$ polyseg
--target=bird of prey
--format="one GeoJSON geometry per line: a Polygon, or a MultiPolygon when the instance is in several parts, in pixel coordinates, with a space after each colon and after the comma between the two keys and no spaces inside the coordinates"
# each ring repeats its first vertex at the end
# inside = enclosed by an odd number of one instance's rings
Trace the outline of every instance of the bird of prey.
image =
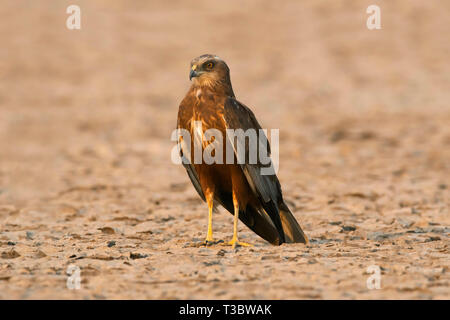
{"type": "MultiPolygon", "coordinates": [[[[236,99],[231,85],[229,68],[225,62],[215,55],[205,54],[192,60],[189,77],[193,84],[179,106],[177,126],[178,130],[183,129],[190,133],[191,141],[184,141],[182,136],[178,137],[178,148],[185,168],[191,181],[199,195],[208,204],[209,214],[207,234],[204,244],[208,245],[216,243],[213,237],[212,226],[212,220],[214,209],[220,204],[234,216],[233,239],[228,243],[234,247],[250,245],[238,240],[237,224],[239,219],[249,228],[264,239],[274,245],[280,245],[284,243],[308,243],[308,239],[283,199],[280,183],[276,175],[262,175],[260,171],[264,166],[259,159],[254,163],[250,163],[248,153],[250,148],[245,147],[245,162],[238,163],[236,147],[233,151],[234,162],[230,164],[226,162],[209,164],[204,162],[196,163],[193,151],[196,138],[199,134],[198,127],[202,138],[201,147],[203,151],[208,145],[203,135],[207,129],[213,128],[219,131],[225,138],[228,129],[254,129],[258,131],[261,127],[250,109],[236,99]],[[201,126],[193,125],[201,122],[201,126]],[[188,152],[189,143],[191,148],[188,152]]],[[[222,142],[223,154],[226,153],[226,143],[222,142]]]]}

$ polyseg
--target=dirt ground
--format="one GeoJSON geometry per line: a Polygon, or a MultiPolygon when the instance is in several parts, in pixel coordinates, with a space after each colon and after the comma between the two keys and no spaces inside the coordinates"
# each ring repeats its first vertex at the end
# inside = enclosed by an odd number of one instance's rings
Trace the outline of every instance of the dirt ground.
{"type": "MultiPolygon", "coordinates": [[[[450,2],[446,1],[206,1],[27,1],[3,0],[0,9],[0,202],[0,299],[435,299],[450,299],[449,237],[450,225],[450,2]],[[264,128],[280,128],[280,159],[279,176],[286,200],[312,242],[308,245],[272,246],[239,224],[240,239],[255,245],[235,251],[226,246],[196,247],[191,245],[204,239],[207,227],[207,206],[200,201],[183,168],[169,161],[174,142],[169,139],[176,122],[178,105],[190,85],[188,78],[190,59],[205,53],[216,53],[230,65],[233,85],[238,99],[251,107],[264,128]],[[77,3],[81,8],[81,30],[66,29],[66,6],[77,3]],[[381,9],[381,30],[366,29],[367,6],[377,3],[381,9]],[[69,265],[81,268],[81,289],[71,291],[67,286],[69,265]],[[381,288],[370,290],[367,285],[371,265],[380,266],[381,288]]],[[[215,238],[229,240],[232,235],[232,215],[222,210],[214,216],[215,238]]]]}

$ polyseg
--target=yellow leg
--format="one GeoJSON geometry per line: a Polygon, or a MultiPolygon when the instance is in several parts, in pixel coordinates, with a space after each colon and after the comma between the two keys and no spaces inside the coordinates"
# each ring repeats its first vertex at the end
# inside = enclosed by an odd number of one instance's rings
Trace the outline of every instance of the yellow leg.
{"type": "Polygon", "coordinates": [[[215,241],[213,238],[212,224],[213,208],[213,196],[211,193],[209,196],[208,194],[207,200],[209,212],[208,223],[208,227],[207,236],[204,242],[206,244],[210,243],[214,243],[215,241]]]}
{"type": "Polygon", "coordinates": [[[238,241],[238,231],[237,229],[239,217],[239,205],[233,193],[234,213],[234,219],[233,232],[233,236],[232,240],[229,243],[230,246],[231,244],[233,249],[237,247],[235,246],[252,246],[252,245],[247,243],[241,242],[238,241]]]}
{"type": "Polygon", "coordinates": [[[209,210],[208,225],[207,238],[206,236],[205,242],[214,242],[212,228],[212,215],[213,207],[212,205],[213,204],[209,205],[209,210]]]}

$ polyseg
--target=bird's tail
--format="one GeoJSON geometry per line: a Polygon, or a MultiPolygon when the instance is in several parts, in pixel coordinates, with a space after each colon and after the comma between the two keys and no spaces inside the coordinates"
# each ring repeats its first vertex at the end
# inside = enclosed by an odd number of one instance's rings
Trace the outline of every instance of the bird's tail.
{"type": "Polygon", "coordinates": [[[309,240],[303,231],[295,218],[287,206],[283,201],[279,207],[279,212],[285,237],[286,243],[303,243],[308,244],[309,240]]]}

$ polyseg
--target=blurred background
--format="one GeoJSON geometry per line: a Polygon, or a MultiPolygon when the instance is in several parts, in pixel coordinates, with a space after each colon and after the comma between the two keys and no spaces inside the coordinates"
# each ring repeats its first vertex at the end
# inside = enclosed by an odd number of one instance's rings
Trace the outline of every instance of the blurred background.
{"type": "MultiPolygon", "coordinates": [[[[299,220],[313,239],[342,237],[339,224],[327,225],[332,219],[357,224],[356,235],[366,240],[369,233],[385,228],[403,229],[399,219],[420,227],[449,224],[450,132],[450,2],[446,1],[222,1],[100,1],[2,0],[0,8],[0,201],[0,241],[25,241],[24,230],[49,236],[46,255],[51,261],[51,239],[74,233],[84,237],[79,227],[90,230],[115,215],[146,219],[149,213],[171,220],[150,238],[156,244],[202,236],[206,229],[206,210],[196,195],[182,167],[172,164],[170,135],[176,124],[178,106],[190,86],[188,76],[190,59],[205,53],[217,54],[228,63],[236,97],[253,110],[264,128],[280,128],[280,178],[285,195],[299,220]],[[71,3],[81,7],[81,30],[66,29],[67,8],[71,3]],[[381,7],[381,30],[368,30],[366,7],[375,3],[381,7]],[[373,225],[358,226],[369,219],[373,225]]],[[[4,269],[19,270],[35,257],[32,244],[16,250],[23,264],[4,269]]],[[[225,237],[231,232],[231,216],[223,214],[217,220],[225,237]]],[[[10,280],[10,290],[22,298],[23,291],[10,280]]],[[[42,290],[36,297],[51,297],[54,291],[48,290],[45,296],[42,290]]],[[[150,297],[170,297],[169,290],[150,297]]],[[[316,293],[309,297],[341,297],[316,293]]],[[[115,221],[118,229],[129,220],[115,221]]],[[[285,297],[275,293],[269,297],[285,297]]]]}
{"type": "MultiPolygon", "coordinates": [[[[312,153],[302,144],[313,132],[334,135],[329,126],[337,125],[337,139],[341,130],[352,130],[351,121],[371,122],[382,116],[381,127],[395,121],[388,129],[379,128],[380,134],[414,145],[421,142],[437,154],[448,152],[450,115],[450,23],[449,4],[437,1],[377,2],[381,8],[382,30],[368,30],[366,8],[374,1],[285,1],[281,3],[270,1],[228,1],[224,3],[209,1],[41,1],[2,1],[0,32],[3,48],[0,52],[0,92],[1,124],[0,128],[2,201],[30,199],[48,192],[49,188],[69,186],[75,183],[73,179],[102,179],[104,169],[109,170],[108,182],[123,169],[120,179],[145,181],[145,175],[152,175],[153,165],[159,170],[176,170],[167,163],[171,143],[169,137],[175,125],[178,105],[189,87],[188,75],[190,59],[205,53],[216,53],[229,64],[237,98],[254,110],[264,127],[285,129],[280,140],[292,139],[298,153],[312,153]],[[65,9],[71,4],[80,5],[82,15],[81,30],[67,30],[65,9]],[[83,162],[92,160],[95,152],[107,158],[87,175],[83,162]],[[115,160],[124,162],[123,166],[108,168],[115,160]]],[[[377,153],[376,157],[392,157],[396,147],[386,153],[377,153]]],[[[287,159],[290,151],[283,148],[280,154],[287,159]]],[[[448,166],[449,153],[440,159],[448,166]]]]}

